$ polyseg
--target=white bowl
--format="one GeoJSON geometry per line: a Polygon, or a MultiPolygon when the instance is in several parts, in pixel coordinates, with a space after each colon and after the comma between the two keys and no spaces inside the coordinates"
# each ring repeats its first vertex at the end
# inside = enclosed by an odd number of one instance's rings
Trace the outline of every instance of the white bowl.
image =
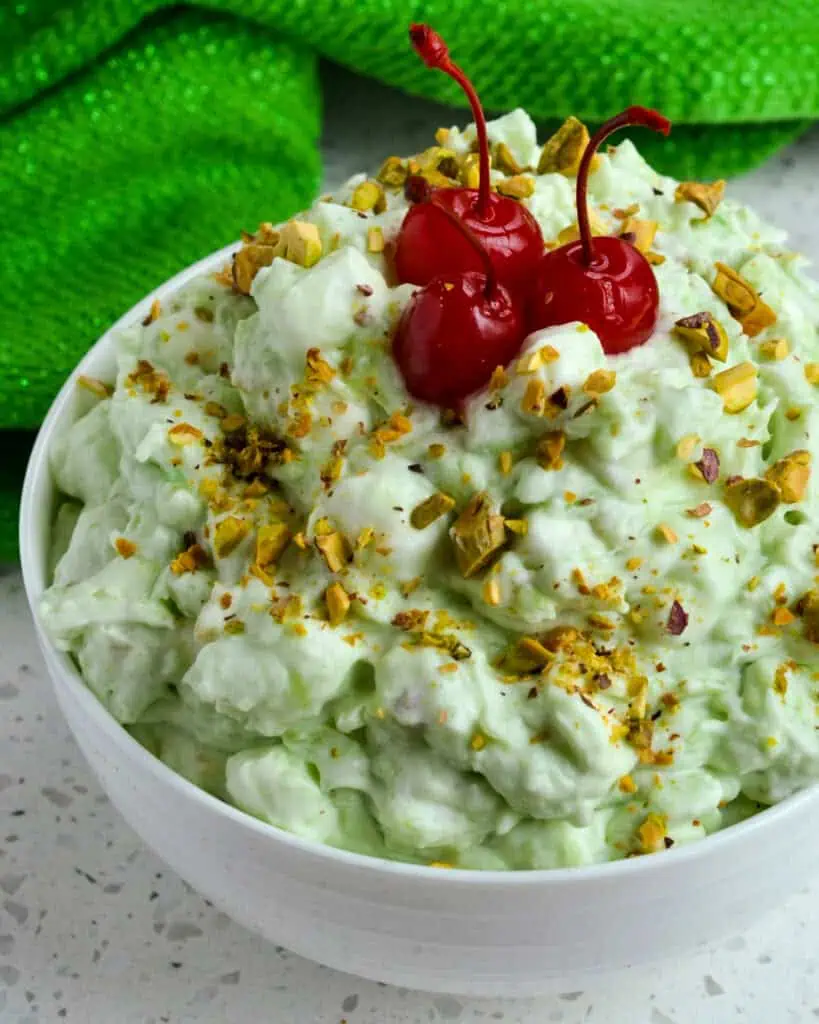
{"type": "Polygon", "coordinates": [[[814,869],[819,828],[819,787],[815,786],[754,817],[705,840],[655,855],[592,867],[515,873],[452,871],[389,862],[324,847],[265,824],[197,789],[148,753],[98,703],[67,656],[55,650],[39,622],[38,606],[47,582],[47,555],[55,494],[48,463],[51,441],[72,418],[78,375],[105,376],[113,371],[111,331],[144,317],[153,298],[162,298],[196,275],[222,266],[233,246],[185,270],[124,316],[88,353],[57,396],[34,446],[24,485],[20,533],[23,576],[40,643],[62,710],[78,743],[113,803],[149,846],[194,887],[241,924],[305,956],[353,974],[415,988],[465,995],[528,996],[556,988],[582,987],[590,976],[671,956],[737,929],[805,883],[814,869]]]}

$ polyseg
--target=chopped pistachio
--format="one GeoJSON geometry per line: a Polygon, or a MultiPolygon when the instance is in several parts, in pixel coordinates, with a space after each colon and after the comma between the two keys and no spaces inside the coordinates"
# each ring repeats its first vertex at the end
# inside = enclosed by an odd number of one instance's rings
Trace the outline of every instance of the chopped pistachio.
{"type": "Polygon", "coordinates": [[[439,144],[428,148],[416,158],[410,161],[410,169],[418,168],[418,172],[427,177],[431,184],[437,183],[429,177],[431,171],[451,180],[446,183],[451,186],[453,180],[457,178],[459,169],[457,156],[453,150],[439,144]]]}
{"type": "Polygon", "coordinates": [[[819,363],[815,362],[805,363],[804,370],[804,374],[807,381],[813,385],[819,385],[819,363]]]}
{"type": "Polygon", "coordinates": [[[528,198],[535,192],[535,183],[533,178],[528,175],[519,174],[514,176],[501,179],[497,182],[496,187],[498,193],[509,198],[520,200],[528,198]]]}
{"type": "Polygon", "coordinates": [[[566,434],[562,431],[552,431],[543,435],[537,442],[535,456],[539,466],[545,470],[560,470],[564,464],[562,457],[566,442],[566,434]]]}
{"type": "Polygon", "coordinates": [[[123,559],[130,559],[138,550],[136,543],[127,538],[119,536],[113,543],[117,552],[123,559]]]}
{"type": "Polygon", "coordinates": [[[806,450],[795,450],[775,463],[765,472],[765,479],[772,483],[778,488],[783,503],[790,504],[799,502],[804,498],[811,475],[811,453],[806,450]]]}
{"type": "Polygon", "coordinates": [[[686,462],[690,461],[700,441],[699,435],[692,433],[683,436],[677,444],[676,449],[677,457],[682,461],[686,462]]]}
{"type": "Polygon", "coordinates": [[[466,187],[472,189],[477,189],[480,185],[480,170],[478,154],[473,153],[468,155],[463,162],[460,171],[460,181],[466,187]]]}
{"type": "Polygon", "coordinates": [[[517,375],[530,375],[536,372],[543,365],[542,350],[538,349],[518,359],[516,363],[515,370],[517,375]]]}
{"type": "Polygon", "coordinates": [[[663,523],[657,526],[656,530],[659,537],[669,544],[677,543],[678,540],[678,536],[671,526],[663,523]]]}
{"type": "Polygon", "coordinates": [[[773,325],[777,321],[777,317],[773,309],[760,299],[753,311],[741,318],[740,323],[745,334],[749,337],[754,337],[768,327],[773,325]]]}
{"type": "Polygon", "coordinates": [[[790,351],[789,343],[786,338],[769,339],[759,345],[759,350],[762,356],[767,359],[773,361],[781,361],[787,357],[790,351]]]}
{"type": "Polygon", "coordinates": [[[713,510],[711,504],[707,502],[703,502],[692,508],[687,509],[687,515],[693,518],[703,518],[709,515],[713,510]]]}
{"type": "Polygon", "coordinates": [[[340,624],[346,617],[349,611],[351,603],[350,598],[343,586],[339,582],[334,582],[327,587],[324,596],[330,625],[334,627],[340,624]]]}
{"type": "Polygon", "coordinates": [[[255,564],[264,569],[274,564],[282,554],[290,539],[290,532],[286,524],[282,522],[275,522],[260,526],[256,537],[255,558],[255,564]]]}
{"type": "Polygon", "coordinates": [[[228,414],[224,406],[217,402],[213,401],[207,401],[204,406],[204,410],[207,415],[215,417],[221,420],[225,418],[228,414]]]}
{"type": "Polygon", "coordinates": [[[338,455],[330,458],[321,469],[320,476],[323,485],[325,489],[329,489],[341,476],[344,465],[344,456],[338,455]]]}
{"type": "Polygon", "coordinates": [[[664,848],[668,825],[668,819],[666,814],[649,813],[644,821],[637,830],[640,844],[640,852],[645,853],[651,853],[656,852],[664,848]]]}
{"type": "Polygon", "coordinates": [[[149,312],[147,316],[142,321],[142,326],[148,326],[157,320],[161,314],[161,305],[159,299],[154,299],[151,304],[149,312]]]}
{"type": "Polygon", "coordinates": [[[544,414],[546,405],[546,391],[544,382],[539,378],[533,378],[528,382],[522,399],[521,406],[523,411],[532,415],[540,416],[544,414]]]}
{"type": "Polygon", "coordinates": [[[482,589],[482,597],[485,603],[491,606],[498,606],[501,602],[502,597],[501,593],[501,589],[497,579],[490,577],[485,582],[482,589]]]}
{"type": "Polygon", "coordinates": [[[245,242],[254,242],[265,245],[277,245],[280,240],[280,231],[269,221],[260,223],[255,235],[242,235],[245,242]]]}
{"type": "Polygon", "coordinates": [[[407,178],[407,169],[405,163],[398,156],[391,156],[386,159],[382,165],[377,176],[379,181],[386,186],[393,188],[402,188],[407,178]]]}
{"type": "Polygon", "coordinates": [[[422,630],[421,632],[413,634],[413,639],[418,646],[435,648],[446,652],[456,661],[466,660],[471,656],[472,652],[466,645],[461,642],[455,634],[422,630]]]}
{"type": "Polygon", "coordinates": [[[758,296],[756,290],[732,268],[721,262],[716,262],[715,266],[717,271],[716,277],[712,285],[713,291],[724,301],[735,318],[740,319],[752,311],[758,302],[758,296]]]}
{"type": "Polygon", "coordinates": [[[379,226],[370,226],[367,232],[367,251],[374,254],[381,253],[385,250],[385,241],[382,228],[379,226]]]}
{"type": "Polygon", "coordinates": [[[306,364],[305,375],[305,380],[311,385],[315,387],[328,384],[333,380],[336,374],[332,366],[322,357],[319,348],[309,348],[306,354],[305,360],[306,364]]]}
{"type": "Polygon", "coordinates": [[[708,447],[704,447],[702,453],[701,458],[689,466],[690,470],[695,477],[707,483],[713,483],[719,478],[720,470],[720,461],[719,456],[716,450],[708,447]]]}
{"type": "Polygon", "coordinates": [[[814,588],[803,596],[798,603],[797,612],[802,618],[806,637],[811,643],[819,644],[819,589],[814,588]]]}
{"type": "MultiPolygon", "coordinates": [[[[580,235],[578,221],[574,222],[560,231],[557,237],[557,241],[560,245],[564,245],[579,239],[580,235]]],[[[606,225],[593,208],[589,208],[589,224],[592,236],[602,236],[608,234],[606,225]]]]}
{"type": "Polygon", "coordinates": [[[391,625],[408,632],[424,631],[430,613],[428,610],[416,609],[408,609],[408,610],[397,613],[391,621],[391,625]]]}
{"type": "Polygon", "coordinates": [[[438,443],[434,443],[429,445],[427,450],[429,457],[436,460],[441,458],[446,452],[446,445],[438,443]]]}
{"type": "Polygon", "coordinates": [[[313,223],[291,220],[283,227],[281,233],[281,243],[284,248],[284,257],[289,261],[305,268],[310,268],[320,260],[322,253],[322,245],[318,227],[313,223]]]}
{"type": "Polygon", "coordinates": [[[214,553],[220,558],[226,557],[234,551],[249,532],[249,523],[244,519],[229,514],[215,525],[213,540],[214,553]]]}
{"type": "Polygon", "coordinates": [[[361,212],[366,212],[372,210],[377,213],[383,212],[386,208],[386,200],[383,187],[379,182],[366,180],[355,187],[351,197],[349,205],[354,209],[361,212]]]}
{"type": "Polygon", "coordinates": [[[724,411],[730,414],[735,414],[744,410],[756,399],[758,391],[757,370],[753,363],[745,361],[718,373],[713,379],[712,384],[715,391],[722,397],[724,411]]]}
{"type": "Polygon", "coordinates": [[[701,351],[720,362],[725,362],[728,354],[729,343],[727,334],[721,324],[711,313],[704,311],[680,319],[675,322],[673,333],[687,342],[694,352],[701,351]]]}
{"type": "Polygon", "coordinates": [[[375,536],[375,531],[373,527],[369,526],[368,527],[364,527],[360,530],[355,542],[355,549],[359,551],[363,550],[373,543],[375,536]]]}
{"type": "Polygon", "coordinates": [[[202,431],[190,424],[184,422],[176,424],[169,429],[168,434],[169,440],[176,446],[182,447],[193,443],[201,439],[203,435],[202,431]]]}
{"type": "Polygon", "coordinates": [[[747,528],[752,528],[770,517],[779,505],[781,498],[780,492],[776,485],[765,479],[751,478],[736,480],[726,486],[724,498],[726,504],[732,511],[739,524],[747,528]]]}
{"type": "Polygon", "coordinates": [[[507,518],[505,522],[506,529],[512,533],[517,535],[524,536],[528,533],[529,525],[527,519],[517,518],[507,518]]]}
{"type": "Polygon", "coordinates": [[[349,544],[343,534],[332,529],[330,533],[315,536],[315,544],[322,556],[330,572],[341,572],[352,557],[352,552],[349,544]]]}
{"type": "Polygon", "coordinates": [[[251,243],[245,246],[234,255],[232,267],[232,280],[235,289],[242,294],[249,295],[253,281],[259,270],[271,264],[276,255],[280,255],[280,246],[251,243]]]}
{"type": "Polygon", "coordinates": [[[517,639],[513,645],[505,652],[499,662],[499,668],[505,674],[513,676],[525,676],[539,673],[554,660],[554,653],[547,648],[535,637],[524,636],[517,639]]]}
{"type": "Polygon", "coordinates": [[[724,263],[716,262],[717,275],[712,286],[715,293],[725,302],[734,318],[738,320],[749,337],[754,337],[767,327],[776,322],[776,314],[760,297],[755,288],[736,271],[724,263]]]}
{"type": "Polygon", "coordinates": [[[463,576],[468,579],[486,566],[494,554],[500,550],[506,542],[506,534],[503,516],[493,510],[488,493],[480,492],[474,495],[454,524],[451,532],[457,563],[463,576]]]}
{"type": "Polygon", "coordinates": [[[677,186],[675,193],[675,201],[679,202],[688,201],[693,203],[703,211],[706,219],[710,218],[719,206],[724,196],[726,182],[723,179],[712,183],[682,182],[677,186]]]}
{"type": "Polygon", "coordinates": [[[777,626],[782,627],[792,624],[796,620],[797,616],[786,607],[777,607],[774,611],[771,617],[773,624],[777,626]]]}
{"type": "Polygon", "coordinates": [[[642,253],[649,251],[657,233],[658,225],[657,221],[639,219],[634,217],[629,217],[623,224],[619,236],[622,240],[626,240],[642,253]]]}
{"type": "MultiPolygon", "coordinates": [[[[170,562],[170,568],[174,575],[181,575],[195,572],[198,568],[207,564],[208,559],[205,551],[197,542],[190,545],[174,559],[170,562]]],[[[226,593],[222,597],[230,599],[230,595],[226,593]]]]}
{"type": "Polygon", "coordinates": [[[492,162],[494,167],[498,170],[507,175],[519,175],[524,169],[516,159],[509,146],[504,142],[498,142],[492,149],[492,162]]]}
{"type": "Polygon", "coordinates": [[[487,738],[482,732],[475,732],[472,737],[470,742],[470,746],[472,750],[477,752],[485,748],[487,744],[487,738]]]}
{"type": "MultiPolygon", "coordinates": [[[[538,174],[558,172],[568,176],[576,176],[582,158],[590,140],[589,132],[584,124],[571,115],[550,139],[543,145],[537,169],[538,174]]],[[[599,160],[596,156],[592,162],[592,171],[599,160]]]]}
{"type": "Polygon", "coordinates": [[[616,372],[612,370],[600,369],[592,372],[586,379],[582,387],[584,393],[591,396],[598,396],[607,393],[612,390],[616,382],[616,372]]]}
{"type": "Polygon", "coordinates": [[[499,454],[498,461],[500,472],[504,475],[508,475],[511,471],[513,464],[513,457],[511,452],[507,451],[504,451],[499,454]]]}
{"type": "Polygon", "coordinates": [[[689,360],[690,366],[694,376],[699,379],[704,379],[710,377],[712,370],[711,362],[707,354],[701,351],[691,353],[689,360]]]}
{"type": "Polygon", "coordinates": [[[416,506],[410,514],[410,523],[415,529],[423,530],[438,519],[451,511],[455,506],[455,500],[450,496],[442,492],[436,492],[416,506]]]}

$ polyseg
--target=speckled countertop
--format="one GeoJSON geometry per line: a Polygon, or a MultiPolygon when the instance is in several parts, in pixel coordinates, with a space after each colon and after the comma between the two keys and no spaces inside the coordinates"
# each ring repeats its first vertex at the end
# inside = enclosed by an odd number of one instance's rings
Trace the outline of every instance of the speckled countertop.
{"type": "MultiPolygon", "coordinates": [[[[91,1024],[246,1024],[425,1024],[429,1022],[505,1022],[509,1024],[804,1024],[819,1019],[819,881],[747,932],[671,965],[625,973],[607,986],[518,1002],[455,1000],[372,984],[319,967],[255,938],[211,907],[147,850],[108,803],[79,754],[59,714],[38,653],[18,571],[0,568],[0,1022],[47,1024],[64,1020],[91,1024]]],[[[330,72],[325,150],[328,185],[392,152],[411,152],[427,145],[434,127],[460,119],[430,103],[412,101],[341,72],[330,72]]],[[[794,246],[812,255],[819,266],[819,129],[766,166],[733,186],[732,192],[790,230],[794,246]]]]}

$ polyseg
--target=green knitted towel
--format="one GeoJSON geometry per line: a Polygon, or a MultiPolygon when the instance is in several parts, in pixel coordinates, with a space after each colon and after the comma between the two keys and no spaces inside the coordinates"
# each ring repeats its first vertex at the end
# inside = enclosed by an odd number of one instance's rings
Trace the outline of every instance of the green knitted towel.
{"type": "Polygon", "coordinates": [[[701,0],[433,0],[426,3],[373,0],[204,0],[199,8],[164,7],[161,0],[9,0],[0,6],[0,294],[0,422],[4,453],[0,462],[0,561],[16,557],[16,499],[29,437],[72,365],[113,319],[172,273],[264,219],[279,220],[308,203],[319,182],[320,101],[315,60],[319,54],[415,93],[464,104],[455,84],[425,69],[408,47],[406,29],[412,19],[432,22],[473,77],[489,110],[523,105],[542,121],[573,113],[593,123],[634,102],[660,108],[675,121],[674,135],[660,146],[645,132],[640,145],[661,168],[687,177],[732,174],[755,164],[819,116],[819,8],[814,0],[746,0],[740,5],[701,0]]]}

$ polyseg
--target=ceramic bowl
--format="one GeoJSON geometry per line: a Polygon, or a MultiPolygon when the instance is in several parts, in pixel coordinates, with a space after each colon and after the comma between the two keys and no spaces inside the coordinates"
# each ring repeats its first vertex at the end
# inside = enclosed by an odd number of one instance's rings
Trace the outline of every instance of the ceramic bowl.
{"type": "Polygon", "coordinates": [[[819,787],[813,787],[744,822],[704,840],[655,855],[596,866],[531,872],[471,872],[402,864],[348,853],[307,841],[263,823],[199,790],[148,753],[111,717],[84,684],[72,661],[52,645],[39,622],[38,606],[45,587],[55,492],[49,468],[49,448],[74,415],[77,376],[105,377],[113,372],[112,332],[145,316],[152,298],[163,298],[196,275],[223,266],[232,246],[185,270],[124,316],[85,356],[57,397],[39,433],[25,478],[20,531],[23,577],[43,653],[61,708],[78,744],[116,808],[150,848],[214,904],[246,927],[308,958],[363,977],[415,988],[464,995],[527,996],[554,989],[582,988],[595,975],[674,956],[699,944],[742,929],[749,921],[803,885],[814,870],[819,829],[819,787]]]}

